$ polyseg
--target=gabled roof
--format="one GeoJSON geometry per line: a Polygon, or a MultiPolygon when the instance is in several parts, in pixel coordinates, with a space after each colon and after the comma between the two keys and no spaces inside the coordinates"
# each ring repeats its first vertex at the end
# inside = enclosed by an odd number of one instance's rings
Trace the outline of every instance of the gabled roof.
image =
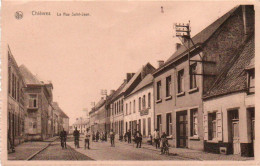
{"type": "Polygon", "coordinates": [[[153,83],[153,78],[152,74],[148,74],[138,85],[127,97],[130,96],[135,93],[147,86],[153,83]]]}
{"type": "MultiPolygon", "coordinates": [[[[193,37],[192,38],[193,43],[194,41],[194,46],[193,46],[189,49],[191,50],[200,45],[206,42],[227,19],[237,10],[239,6],[237,6],[235,7],[221,17],[207,27],[193,37]]],[[[165,67],[173,62],[183,55],[188,52],[188,42],[185,42],[184,45],[182,45],[164,64],[153,73],[154,74],[160,71],[165,67]]]]}
{"type": "Polygon", "coordinates": [[[61,117],[65,118],[69,118],[63,111],[59,106],[57,102],[53,102],[52,104],[53,108],[59,112],[61,117]]]}
{"type": "Polygon", "coordinates": [[[117,97],[123,93],[123,90],[126,85],[127,85],[127,81],[125,79],[124,81],[120,86],[113,94],[111,97],[111,98],[108,99],[108,102],[114,101],[117,97]]]}
{"type": "Polygon", "coordinates": [[[19,68],[20,71],[24,79],[25,83],[25,84],[30,85],[44,85],[44,83],[37,79],[35,75],[33,75],[30,71],[25,65],[21,65],[19,68]]]}
{"type": "Polygon", "coordinates": [[[227,65],[226,70],[223,71],[218,77],[213,85],[208,92],[204,95],[204,99],[213,97],[227,94],[241,91],[245,91],[247,88],[247,74],[246,70],[247,66],[251,64],[254,59],[255,55],[255,47],[254,36],[252,36],[245,42],[244,47],[240,48],[242,49],[227,65]]]}

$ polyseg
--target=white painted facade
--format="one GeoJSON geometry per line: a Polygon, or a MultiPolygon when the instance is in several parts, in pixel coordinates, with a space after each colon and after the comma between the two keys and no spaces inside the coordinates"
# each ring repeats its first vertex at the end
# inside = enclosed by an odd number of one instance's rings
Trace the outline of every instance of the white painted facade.
{"type": "Polygon", "coordinates": [[[139,120],[141,120],[141,135],[142,133],[143,137],[147,137],[149,134],[148,123],[148,119],[149,117],[151,121],[150,126],[150,133],[152,134],[154,131],[154,111],[153,88],[152,84],[146,87],[145,87],[125,98],[124,103],[124,123],[125,121],[124,128],[124,134],[126,131],[126,127],[127,125],[127,130],[129,130],[131,120],[132,121],[137,121],[137,128],[138,130],[139,120]],[[139,109],[139,97],[141,97],[141,98],[141,102],[143,98],[144,94],[145,96],[146,107],[144,108],[143,108],[142,102],[141,103],[141,111],[148,109],[148,114],[146,115],[141,115],[141,113],[139,109]],[[148,95],[150,92],[150,107],[148,107],[148,95]],[[145,127],[143,126],[144,124],[145,122],[145,127]]]}

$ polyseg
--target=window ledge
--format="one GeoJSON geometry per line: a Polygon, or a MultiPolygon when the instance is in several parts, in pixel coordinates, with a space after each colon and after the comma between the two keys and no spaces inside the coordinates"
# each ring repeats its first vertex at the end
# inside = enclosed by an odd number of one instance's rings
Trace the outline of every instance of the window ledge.
{"type": "Polygon", "coordinates": [[[155,102],[158,103],[162,102],[162,99],[160,99],[155,102]]]}
{"type": "Polygon", "coordinates": [[[220,142],[216,139],[211,139],[213,140],[207,140],[207,142],[212,143],[216,143],[220,142]]]}
{"type": "Polygon", "coordinates": [[[187,92],[189,93],[192,93],[197,92],[199,88],[197,86],[196,88],[191,89],[187,92]]]}
{"type": "Polygon", "coordinates": [[[169,97],[168,95],[165,99],[165,100],[169,100],[173,98],[172,97],[171,94],[169,97]]]}
{"type": "Polygon", "coordinates": [[[185,92],[181,92],[176,95],[178,97],[186,95],[185,94],[185,92]]]}
{"type": "Polygon", "coordinates": [[[199,136],[195,135],[197,136],[192,136],[188,138],[191,140],[200,140],[199,136]]]}

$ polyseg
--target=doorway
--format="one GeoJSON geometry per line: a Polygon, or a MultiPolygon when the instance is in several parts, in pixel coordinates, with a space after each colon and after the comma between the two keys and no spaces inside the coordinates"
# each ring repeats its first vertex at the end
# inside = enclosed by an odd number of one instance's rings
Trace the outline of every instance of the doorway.
{"type": "Polygon", "coordinates": [[[233,110],[229,111],[229,134],[231,135],[231,139],[233,146],[233,154],[240,154],[241,152],[240,144],[239,133],[239,114],[237,109],[235,110],[233,110]]]}
{"type": "Polygon", "coordinates": [[[177,147],[182,148],[186,148],[188,147],[187,143],[188,144],[187,140],[188,138],[188,126],[187,115],[187,111],[180,111],[182,112],[177,112],[177,147]]]}

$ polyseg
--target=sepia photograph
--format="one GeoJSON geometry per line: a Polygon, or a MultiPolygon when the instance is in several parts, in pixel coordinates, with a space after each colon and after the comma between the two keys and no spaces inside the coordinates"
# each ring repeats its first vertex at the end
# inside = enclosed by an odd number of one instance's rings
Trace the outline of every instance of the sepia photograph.
{"type": "Polygon", "coordinates": [[[152,165],[169,164],[185,165],[218,164],[237,162],[242,165],[256,164],[257,144],[255,143],[257,126],[255,122],[255,90],[255,41],[257,20],[259,13],[259,3],[252,1],[245,2],[241,1],[117,1],[9,1],[2,1],[1,14],[1,142],[1,164],[6,165],[27,165],[104,164],[138,164],[147,162],[152,165]]]}

